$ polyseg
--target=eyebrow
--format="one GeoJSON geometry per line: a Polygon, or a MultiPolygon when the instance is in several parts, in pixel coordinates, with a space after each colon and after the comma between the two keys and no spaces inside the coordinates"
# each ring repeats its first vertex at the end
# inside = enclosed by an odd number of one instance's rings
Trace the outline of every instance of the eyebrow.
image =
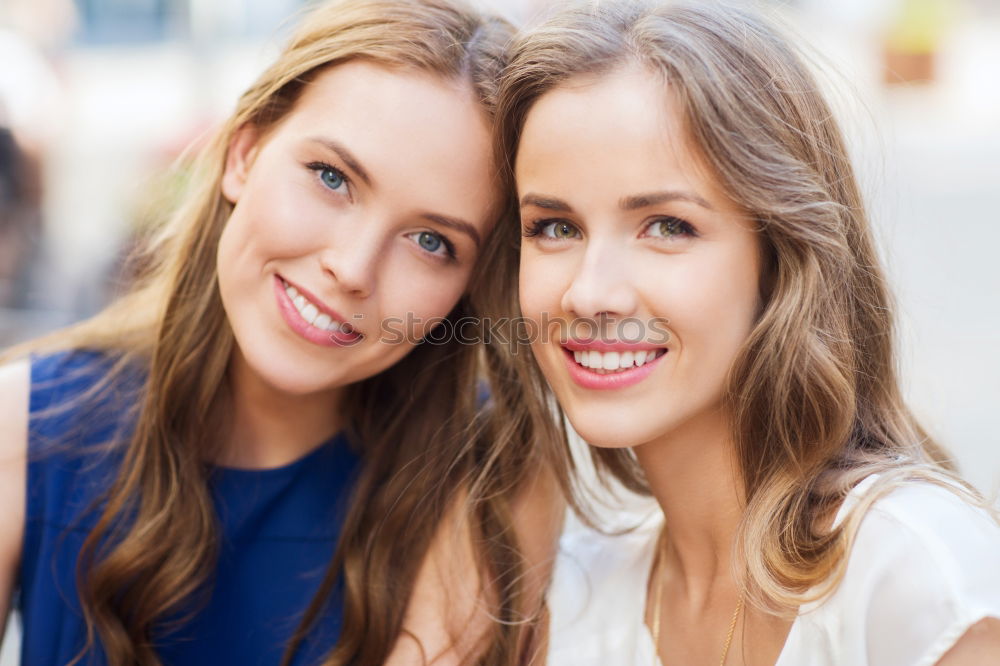
{"type": "MultiPolygon", "coordinates": [[[[672,201],[685,201],[693,203],[710,210],[714,210],[710,203],[702,197],[693,193],[680,191],[666,190],[622,197],[619,201],[619,207],[626,211],[632,211],[672,201]]],[[[531,206],[553,211],[570,213],[574,211],[568,203],[558,198],[530,193],[521,198],[520,208],[531,206]]]]}
{"type": "Polygon", "coordinates": [[[530,193],[523,196],[520,202],[520,208],[532,206],[548,210],[563,212],[573,212],[572,207],[564,201],[553,197],[547,197],[530,193]]]}
{"type": "Polygon", "coordinates": [[[693,203],[710,210],[715,210],[703,197],[693,193],[681,191],[666,190],[623,197],[619,202],[619,208],[628,211],[632,211],[672,201],[685,201],[693,203]]]}
{"type": "Polygon", "coordinates": [[[478,231],[472,224],[460,219],[433,213],[424,213],[421,217],[437,224],[465,234],[473,240],[478,249],[481,245],[481,237],[478,231]]]}
{"type": "Polygon", "coordinates": [[[320,144],[338,155],[348,168],[352,171],[368,186],[372,187],[372,180],[367,170],[363,167],[358,159],[342,144],[334,140],[321,137],[312,137],[310,141],[320,144]]]}

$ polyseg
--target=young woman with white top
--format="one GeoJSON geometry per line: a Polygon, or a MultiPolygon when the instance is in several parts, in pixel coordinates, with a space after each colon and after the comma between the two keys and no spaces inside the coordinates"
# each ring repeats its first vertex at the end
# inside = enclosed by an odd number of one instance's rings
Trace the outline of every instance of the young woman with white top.
{"type": "Polygon", "coordinates": [[[501,88],[499,140],[516,181],[522,228],[520,287],[522,312],[543,330],[531,344],[535,358],[571,423],[593,449],[600,471],[656,498],[656,517],[620,536],[585,529],[565,536],[549,598],[549,665],[733,664],[795,666],[949,666],[1000,663],[1000,527],[985,502],[960,479],[904,403],[896,373],[892,302],[842,134],[802,56],[770,24],[747,11],[702,3],[610,2],[567,9],[518,39],[501,88]]]}

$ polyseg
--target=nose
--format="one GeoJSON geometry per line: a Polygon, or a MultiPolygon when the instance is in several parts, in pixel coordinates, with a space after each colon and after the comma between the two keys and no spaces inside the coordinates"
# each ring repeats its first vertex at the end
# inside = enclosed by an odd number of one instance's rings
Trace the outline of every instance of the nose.
{"type": "Polygon", "coordinates": [[[340,290],[356,298],[365,298],[374,293],[383,244],[382,234],[374,233],[376,225],[369,225],[369,233],[359,233],[354,229],[335,235],[337,236],[320,255],[321,267],[325,274],[334,280],[340,290]]]}
{"type": "Polygon", "coordinates": [[[564,311],[578,317],[595,319],[611,317],[626,317],[635,313],[638,306],[638,299],[636,289],[629,275],[629,265],[623,249],[617,248],[608,243],[597,243],[591,242],[586,250],[570,285],[563,296],[561,304],[564,311]]]}

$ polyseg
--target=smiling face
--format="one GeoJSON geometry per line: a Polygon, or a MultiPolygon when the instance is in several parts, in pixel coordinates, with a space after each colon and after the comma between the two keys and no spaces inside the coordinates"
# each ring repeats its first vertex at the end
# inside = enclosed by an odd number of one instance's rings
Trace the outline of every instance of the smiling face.
{"type": "Polygon", "coordinates": [[[223,194],[235,206],[223,232],[218,252],[218,277],[222,300],[237,343],[237,349],[256,376],[277,389],[298,396],[335,389],[373,376],[399,361],[430,328],[426,323],[449,314],[466,288],[481,242],[488,235],[498,193],[493,175],[488,121],[472,91],[461,84],[414,71],[392,70],[360,60],[328,68],[313,79],[288,115],[263,135],[248,126],[239,131],[231,144],[222,184],[223,194]]]}
{"type": "Polygon", "coordinates": [[[760,245],[750,219],[725,195],[685,136],[680,112],[661,79],[636,67],[597,77],[579,77],[543,95],[529,112],[521,138],[515,168],[524,237],[521,255],[520,294],[523,315],[549,328],[532,346],[536,359],[576,430],[591,444],[611,447],[634,446],[719,422],[725,378],[752,326],[759,306],[760,245]]]}

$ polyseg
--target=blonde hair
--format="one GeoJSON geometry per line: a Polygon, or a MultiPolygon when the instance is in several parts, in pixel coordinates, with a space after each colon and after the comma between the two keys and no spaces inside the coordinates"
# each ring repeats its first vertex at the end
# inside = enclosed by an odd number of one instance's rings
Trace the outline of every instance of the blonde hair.
{"type": "MultiPolygon", "coordinates": [[[[850,543],[863,511],[876,497],[909,478],[923,478],[954,488],[957,482],[971,502],[979,498],[950,472],[951,466],[941,448],[921,428],[902,399],[895,368],[893,306],[842,134],[801,54],[778,31],[753,12],[716,3],[692,2],[654,3],[626,0],[582,5],[560,12],[516,41],[500,90],[496,142],[511,175],[526,117],[537,99],[578,75],[606,75],[636,63],[664,80],[681,108],[685,128],[725,192],[756,220],[766,259],[760,286],[763,304],[753,330],[730,371],[725,394],[747,505],[738,535],[737,574],[758,606],[781,613],[830,592],[842,576],[850,543]],[[884,474],[877,488],[839,528],[830,530],[826,520],[856,482],[874,472],[884,474]]],[[[593,449],[598,465],[634,490],[649,492],[634,456],[626,449],[593,449]]]]}
{"type": "MultiPolygon", "coordinates": [[[[124,449],[119,475],[103,498],[107,503],[83,547],[78,564],[78,582],[89,638],[78,659],[99,639],[111,664],[158,663],[150,638],[157,624],[196,603],[215,566],[218,536],[204,461],[217,445],[227,365],[235,341],[217,290],[216,255],[219,239],[233,206],[222,197],[220,186],[227,150],[235,132],[248,123],[266,131],[291,111],[304,86],[323,69],[356,58],[388,67],[421,71],[464,82],[477,94],[485,114],[492,119],[498,78],[512,30],[505,21],[476,13],[456,0],[334,0],[311,11],[277,60],[240,99],[236,110],[198,157],[190,190],[177,211],[153,241],[141,279],[131,291],[90,320],[9,351],[7,357],[48,350],[86,348],[108,351],[117,362],[101,386],[121,392],[120,381],[129,367],[148,371],[135,394],[134,434],[108,445],[124,449]]],[[[516,380],[531,369],[498,344],[478,346],[453,342],[421,345],[389,370],[350,387],[345,408],[352,436],[362,450],[363,466],[328,573],[284,656],[288,664],[320,615],[340,571],[343,575],[344,613],[340,638],[325,664],[383,663],[395,643],[418,568],[447,507],[463,496],[473,528],[475,550],[498,622],[483,639],[480,660],[493,664],[518,663],[529,641],[534,608],[527,608],[521,584],[522,563],[510,523],[510,500],[529,471],[536,469],[542,456],[533,436],[553,430],[539,390],[516,380]],[[484,377],[492,391],[489,411],[477,405],[477,385],[484,377]]],[[[448,318],[509,314],[516,298],[516,247],[504,237],[506,225],[498,224],[485,244],[466,294],[448,318]]]]}

